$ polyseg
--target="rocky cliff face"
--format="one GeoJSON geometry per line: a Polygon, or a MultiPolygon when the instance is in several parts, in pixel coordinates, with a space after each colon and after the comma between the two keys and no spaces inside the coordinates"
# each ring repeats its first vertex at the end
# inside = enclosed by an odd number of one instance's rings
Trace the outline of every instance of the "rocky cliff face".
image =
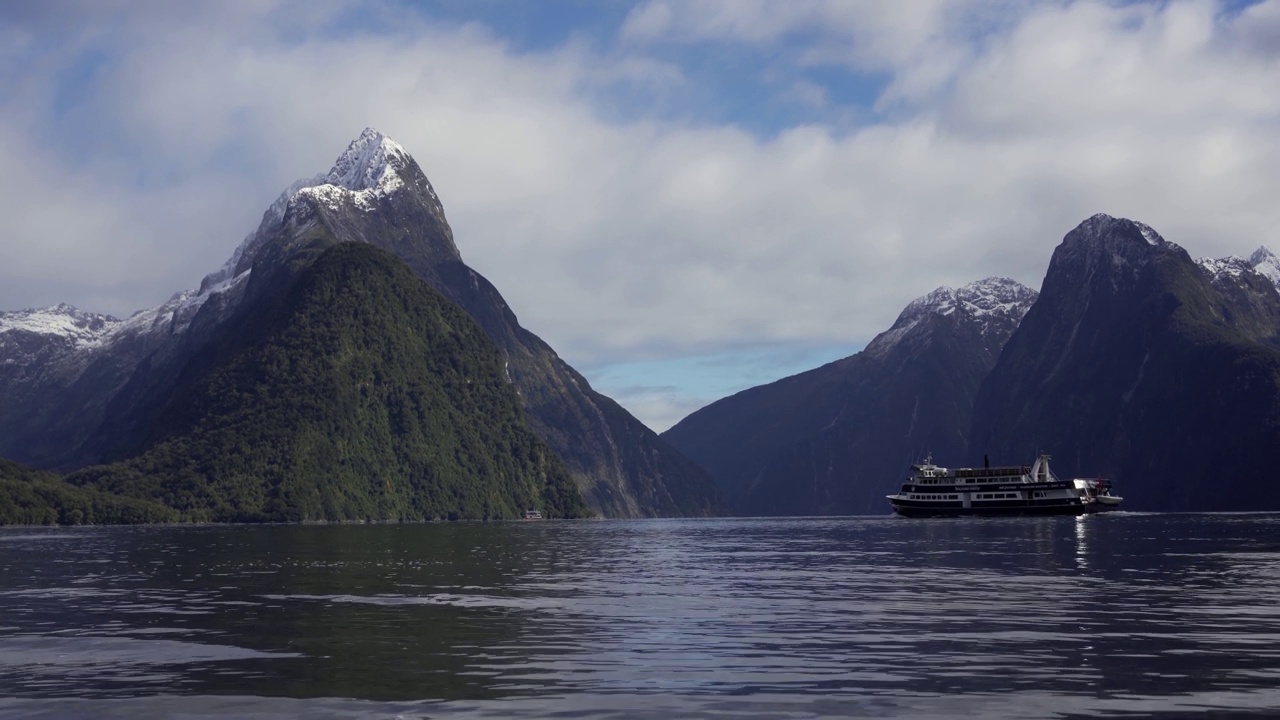
{"type": "Polygon", "coordinates": [[[1280,325],[1280,299],[1273,283],[1255,266],[1267,267],[1265,252],[1254,263],[1234,259],[1194,262],[1183,249],[1139,222],[1097,214],[1067,234],[1054,253],[1038,300],[1013,334],[980,391],[975,407],[969,456],[1018,463],[1040,451],[1052,452],[1059,475],[1112,476],[1132,509],[1237,509],[1247,507],[1280,507],[1280,487],[1259,475],[1280,437],[1280,355],[1275,346],[1280,325]]]}
{"type": "Polygon", "coordinates": [[[875,338],[862,352],[822,367],[720,400],[687,417],[663,436],[713,473],[736,513],[754,515],[887,513],[884,495],[896,489],[911,463],[931,451],[938,457],[960,457],[966,452],[970,412],[979,384],[995,362],[1002,347],[1036,297],[1035,292],[1009,279],[991,278],[957,289],[943,287],[907,305],[891,328],[875,338]]]}
{"type": "Polygon", "coordinates": [[[0,454],[43,467],[66,467],[125,457],[139,448],[163,398],[187,361],[199,354],[220,323],[264,292],[253,279],[290,264],[302,268],[326,248],[339,242],[363,242],[393,252],[427,283],[470,313],[503,353],[507,376],[519,392],[532,428],[564,459],[591,508],[605,515],[623,517],[716,514],[723,508],[712,479],[610,399],[597,393],[541,339],[524,329],[495,287],[463,263],[437,194],[415,161],[403,148],[377,131],[367,130],[348,147],[328,173],[296,182],[267,210],[258,229],[249,235],[222,269],[207,276],[199,289],[179,294],[163,306],[121,321],[103,317],[90,340],[69,339],[65,332],[36,337],[7,332],[0,317],[0,361],[10,376],[0,376],[0,398],[22,398],[0,410],[0,428],[24,426],[24,432],[0,435],[0,454]],[[47,416],[28,421],[34,407],[54,408],[47,416]],[[21,342],[22,354],[4,350],[21,342]]]}

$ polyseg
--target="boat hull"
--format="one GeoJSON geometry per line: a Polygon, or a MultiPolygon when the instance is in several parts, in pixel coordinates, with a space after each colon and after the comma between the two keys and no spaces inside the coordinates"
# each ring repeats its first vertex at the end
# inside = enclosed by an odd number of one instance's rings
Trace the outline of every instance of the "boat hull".
{"type": "Polygon", "coordinates": [[[1080,504],[1062,504],[1031,506],[1026,505],[993,507],[937,507],[937,503],[927,506],[913,505],[905,503],[892,502],[895,513],[907,517],[915,518],[936,517],[1003,516],[1075,516],[1108,511],[1118,509],[1116,505],[1104,505],[1100,503],[1080,504]]]}

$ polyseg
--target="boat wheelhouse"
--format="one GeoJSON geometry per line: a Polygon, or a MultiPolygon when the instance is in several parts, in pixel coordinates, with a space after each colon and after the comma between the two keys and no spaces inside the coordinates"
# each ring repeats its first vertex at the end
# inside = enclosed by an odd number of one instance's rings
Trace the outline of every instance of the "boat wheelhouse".
{"type": "Polygon", "coordinates": [[[897,514],[909,517],[987,515],[1077,515],[1116,509],[1122,498],[1113,494],[1110,481],[1101,478],[1060,480],[1049,468],[1050,455],[1041,454],[1033,465],[972,468],[948,468],[934,465],[930,455],[923,463],[912,466],[912,475],[897,494],[886,496],[897,514]]]}

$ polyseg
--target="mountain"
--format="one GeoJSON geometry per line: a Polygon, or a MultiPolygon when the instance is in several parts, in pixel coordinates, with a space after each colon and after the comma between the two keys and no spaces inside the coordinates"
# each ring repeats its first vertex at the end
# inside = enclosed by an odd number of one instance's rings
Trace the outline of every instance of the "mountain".
{"type": "Polygon", "coordinates": [[[141,311],[124,320],[105,315],[83,312],[65,303],[38,310],[0,312],[0,455],[40,467],[71,468],[100,458],[100,454],[85,446],[88,438],[102,428],[109,405],[135,374],[140,364],[152,356],[186,342],[195,319],[203,310],[206,327],[224,320],[240,300],[248,274],[211,283],[208,277],[200,289],[180,292],[162,305],[141,311]]]}
{"type": "Polygon", "coordinates": [[[988,454],[994,462],[1026,462],[1039,451],[1053,452],[1055,468],[1062,476],[1110,476],[1131,509],[1198,510],[1280,508],[1280,488],[1260,471],[1272,463],[1272,448],[1280,446],[1280,300],[1274,280],[1274,257],[1263,248],[1248,261],[1237,258],[1196,262],[1181,248],[1142,223],[1100,214],[1088,219],[1067,234],[1055,250],[1041,292],[980,389],[974,410],[969,459],[988,454]]]}
{"type": "Polygon", "coordinates": [[[1280,288],[1280,262],[1266,247],[1261,247],[1247,260],[1234,255],[1219,259],[1201,258],[1195,261],[1213,287],[1221,296],[1220,315],[1236,330],[1257,341],[1280,347],[1280,318],[1277,314],[1277,292],[1280,288]]]}
{"type": "Polygon", "coordinates": [[[1247,261],[1253,270],[1269,280],[1280,289],[1280,259],[1269,249],[1264,246],[1258,248],[1247,261]]]}
{"type": "Polygon", "coordinates": [[[312,261],[256,273],[249,290],[255,300],[219,327],[205,352],[190,361],[158,409],[139,455],[108,466],[92,466],[68,475],[67,482],[125,497],[160,502],[194,521],[417,520],[452,518],[515,518],[536,507],[549,517],[581,516],[587,512],[575,485],[558,457],[526,425],[515,390],[506,380],[499,351],[465,312],[424,284],[396,256],[365,244],[339,243],[312,255],[312,261]]]}
{"type": "MultiPolygon", "coordinates": [[[[531,428],[563,459],[593,511],[616,517],[717,514],[724,508],[712,478],[610,399],[596,392],[543,341],[523,328],[496,288],[462,261],[438,196],[416,162],[399,144],[368,128],[343,152],[328,173],[295,182],[277,199],[223,267],[205,278],[199,289],[178,294],[165,305],[120,322],[106,317],[92,339],[75,344],[64,329],[73,319],[43,333],[17,329],[16,313],[0,314],[0,338],[13,335],[24,349],[11,353],[0,343],[0,426],[0,454],[40,467],[71,469],[93,463],[126,459],[143,449],[185,367],[207,351],[223,326],[237,311],[261,301],[268,288],[251,280],[283,269],[296,274],[333,244],[359,241],[391,252],[446,298],[464,308],[502,352],[506,379],[516,388],[531,428]]],[[[51,312],[72,318],[78,311],[64,309],[51,312]]]]}
{"type": "Polygon", "coordinates": [[[859,514],[888,512],[884,495],[898,488],[910,463],[932,451],[938,458],[959,456],[967,451],[971,407],[979,386],[1037,293],[1009,279],[990,278],[956,289],[943,287],[907,305],[893,325],[855,355],[773,383],[749,389],[698,410],[667,431],[663,437],[712,472],[736,513],[753,515],[859,514]]]}

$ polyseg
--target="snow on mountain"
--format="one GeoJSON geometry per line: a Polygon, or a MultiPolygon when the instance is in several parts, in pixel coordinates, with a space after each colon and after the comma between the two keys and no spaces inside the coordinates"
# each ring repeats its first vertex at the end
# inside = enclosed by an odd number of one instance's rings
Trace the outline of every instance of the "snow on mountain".
{"type": "Polygon", "coordinates": [[[1247,259],[1233,255],[1222,258],[1213,258],[1203,257],[1196,259],[1196,263],[1209,274],[1212,281],[1217,283],[1225,279],[1237,279],[1248,272],[1256,272],[1267,279],[1280,290],[1280,259],[1264,246],[1259,248],[1247,259]]]}
{"type": "Polygon", "coordinates": [[[1262,245],[1249,257],[1248,261],[1255,271],[1267,278],[1280,289],[1280,259],[1266,247],[1262,245]]]}
{"type": "Polygon", "coordinates": [[[1197,258],[1195,262],[1215,279],[1222,277],[1238,277],[1254,268],[1246,259],[1233,255],[1222,258],[1213,258],[1205,257],[1197,258]]]}
{"type": "Polygon", "coordinates": [[[1019,321],[1038,295],[1035,291],[1009,278],[992,277],[974,282],[957,289],[944,286],[908,304],[899,317],[899,321],[930,313],[947,316],[957,312],[980,322],[984,335],[991,329],[993,321],[1006,320],[1019,321]]]}
{"type": "Polygon", "coordinates": [[[1117,235],[1124,235],[1135,231],[1147,245],[1159,247],[1174,244],[1165,239],[1155,230],[1150,226],[1142,222],[1124,218],[1117,218],[1104,213],[1097,213],[1079,224],[1072,232],[1068,234],[1067,239],[1072,241],[1104,239],[1117,235]]]}
{"type": "MultiPolygon", "coordinates": [[[[378,199],[389,195],[405,185],[407,172],[413,160],[411,155],[398,143],[374,129],[366,128],[338,158],[328,172],[296,181],[281,194],[265,213],[258,229],[246,236],[222,269],[206,277],[201,287],[226,281],[248,271],[264,241],[292,214],[297,222],[305,222],[310,214],[309,204],[297,202],[301,198],[307,198],[336,212],[345,200],[366,213],[374,210],[378,199]]],[[[426,192],[435,203],[439,202],[433,189],[424,179],[426,192]]]]}
{"type": "Polygon", "coordinates": [[[81,311],[68,304],[58,304],[51,307],[0,313],[0,385],[11,383],[25,383],[46,373],[75,376],[88,365],[88,360],[106,347],[123,322],[111,316],[81,311]]]}
{"type": "MultiPolygon", "coordinates": [[[[292,212],[306,214],[297,201],[301,197],[308,197],[336,211],[344,200],[367,212],[375,208],[377,199],[387,196],[405,185],[407,171],[413,161],[412,157],[400,144],[373,128],[365,128],[337,159],[328,172],[296,181],[283,191],[266,211],[258,228],[244,239],[221,269],[207,276],[200,285],[202,293],[208,288],[236,279],[250,270],[263,241],[285,221],[285,216],[292,212]]],[[[428,181],[425,188],[433,201],[439,201],[428,181]]]]}
{"type": "Polygon", "coordinates": [[[976,323],[982,337],[1012,332],[1038,296],[1037,292],[1009,278],[992,277],[974,282],[957,289],[943,286],[909,303],[889,330],[879,335],[867,346],[866,351],[875,354],[885,353],[903,339],[928,316],[935,315],[946,317],[956,315],[965,322],[976,323]]]}
{"type": "MultiPolygon", "coordinates": [[[[392,193],[415,179],[407,173],[414,161],[407,151],[392,139],[368,127],[341,154],[327,173],[293,182],[267,209],[258,228],[244,239],[220,269],[204,277],[198,289],[181,291],[159,306],[138,311],[124,320],[104,315],[83,312],[69,305],[0,313],[0,363],[7,365],[52,362],[64,363],[64,369],[84,368],[95,353],[122,339],[150,338],[154,340],[184,333],[200,309],[213,297],[242,291],[261,245],[280,225],[303,195],[335,208],[345,200],[366,211],[373,210],[378,199],[392,193]]],[[[436,204],[439,200],[428,182],[419,178],[418,183],[436,204]]],[[[232,297],[229,307],[238,302],[238,297],[232,297]]]]}
{"type": "Polygon", "coordinates": [[[201,283],[201,291],[242,275],[250,269],[257,251],[269,233],[281,224],[289,203],[301,189],[325,182],[325,175],[318,175],[311,178],[299,179],[284,190],[264,213],[263,218],[257,229],[247,235],[228,260],[219,270],[206,276],[201,283]]]}
{"type": "Polygon", "coordinates": [[[164,333],[179,334],[185,332],[194,317],[207,301],[216,296],[237,290],[249,277],[250,272],[246,271],[238,275],[210,284],[207,277],[200,289],[183,291],[176,294],[163,304],[157,307],[139,311],[122,322],[117,333],[164,333]]]}
{"type": "Polygon", "coordinates": [[[1137,221],[1133,221],[1138,227],[1139,231],[1142,236],[1150,245],[1156,246],[1168,243],[1154,229],[1147,225],[1137,221]]]}
{"type": "MultiPolygon", "coordinates": [[[[376,207],[376,200],[406,185],[401,173],[407,169],[412,161],[411,156],[394,140],[371,128],[366,128],[357,139],[353,141],[339,158],[321,183],[299,189],[294,197],[308,196],[336,211],[343,200],[349,200],[367,213],[376,207]]],[[[433,200],[437,200],[433,189],[427,187],[433,200]]]]}
{"type": "Polygon", "coordinates": [[[1112,283],[1123,283],[1126,275],[1130,278],[1154,258],[1164,253],[1180,251],[1180,246],[1163,238],[1157,231],[1144,223],[1126,218],[1118,218],[1102,213],[1098,213],[1083,221],[1067,234],[1055,254],[1074,255],[1082,253],[1089,258],[1089,267],[1101,268],[1104,263],[1116,269],[1123,269],[1124,273],[1106,272],[1112,283]]]}
{"type": "Polygon", "coordinates": [[[249,275],[245,274],[205,288],[180,292],[159,306],[138,311],[124,321],[107,315],[80,311],[67,303],[44,308],[0,313],[0,365],[34,369],[40,365],[48,365],[50,370],[75,377],[103,352],[109,353],[116,343],[142,340],[144,345],[152,347],[165,338],[184,333],[204,303],[217,295],[235,291],[249,275]]]}
{"type": "Polygon", "coordinates": [[[401,185],[402,181],[397,172],[408,165],[411,158],[405,149],[393,140],[372,128],[367,128],[353,141],[337,160],[327,176],[327,183],[355,191],[377,189],[388,192],[401,185]]]}
{"type": "Polygon", "coordinates": [[[96,347],[120,327],[122,321],[108,315],[83,312],[68,304],[62,303],[44,309],[29,309],[11,312],[0,312],[0,340],[11,333],[53,337],[63,339],[69,347],[80,349],[96,347]]]}

